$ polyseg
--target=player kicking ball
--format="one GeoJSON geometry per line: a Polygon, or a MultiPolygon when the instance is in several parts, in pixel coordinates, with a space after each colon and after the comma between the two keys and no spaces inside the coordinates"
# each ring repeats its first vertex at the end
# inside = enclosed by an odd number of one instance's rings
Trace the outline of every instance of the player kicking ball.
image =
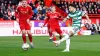
{"type": "Polygon", "coordinates": [[[28,5],[26,0],[22,0],[21,5],[17,7],[17,9],[15,13],[15,15],[17,19],[16,19],[19,24],[20,28],[22,32],[22,38],[24,43],[23,43],[22,47],[25,46],[29,46],[26,42],[26,34],[28,34],[28,36],[30,43],[30,47],[33,48],[34,48],[34,46],[32,42],[32,37],[31,30],[31,26],[30,19],[32,16],[33,15],[32,8],[28,5]]]}
{"type": "MultiPolygon", "coordinates": [[[[50,39],[53,39],[51,40],[56,41],[56,33],[60,34],[59,35],[60,40],[61,39],[63,35],[59,25],[59,21],[62,20],[61,17],[61,16],[57,11],[56,13],[56,9],[55,6],[51,6],[50,10],[51,8],[51,11],[49,12],[47,12],[46,17],[45,23],[44,24],[42,27],[46,26],[45,25],[46,23],[47,25],[49,34],[50,32],[51,34],[52,35],[48,34],[50,35],[50,39]]],[[[57,46],[57,45],[56,44],[56,46],[57,46]]]]}
{"type": "Polygon", "coordinates": [[[70,13],[68,15],[63,21],[64,22],[70,18],[72,18],[73,24],[72,23],[72,28],[69,32],[69,33],[64,36],[61,40],[55,41],[53,42],[56,43],[58,45],[60,45],[60,43],[66,40],[66,46],[65,50],[61,51],[64,52],[69,52],[70,50],[69,51],[70,47],[70,37],[71,37],[80,30],[81,26],[82,15],[83,16],[85,16],[86,17],[88,22],[90,22],[90,20],[86,12],[81,11],[77,11],[75,5],[71,4],[70,3],[69,8],[70,13]]]}

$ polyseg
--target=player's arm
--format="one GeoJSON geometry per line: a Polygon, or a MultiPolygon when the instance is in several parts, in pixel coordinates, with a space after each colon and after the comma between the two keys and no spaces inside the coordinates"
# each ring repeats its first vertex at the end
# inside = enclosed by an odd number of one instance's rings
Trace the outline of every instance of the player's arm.
{"type": "Polygon", "coordinates": [[[47,24],[49,20],[48,17],[45,17],[44,24],[40,27],[42,28],[47,24]]]}
{"type": "Polygon", "coordinates": [[[19,22],[19,8],[18,6],[15,12],[16,21],[19,22]]]}
{"type": "Polygon", "coordinates": [[[30,24],[31,27],[30,18],[32,17],[33,13],[31,6],[29,6],[29,14],[28,12],[29,16],[27,19],[27,23],[30,24]]]}
{"type": "Polygon", "coordinates": [[[65,17],[64,20],[61,22],[66,22],[67,19],[65,17]]]}
{"type": "Polygon", "coordinates": [[[86,13],[85,16],[88,22],[90,22],[90,21],[89,17],[86,13]]]}
{"type": "Polygon", "coordinates": [[[47,12],[45,17],[44,24],[40,27],[42,28],[48,23],[49,19],[49,12],[47,12]]]}
{"type": "Polygon", "coordinates": [[[65,18],[64,18],[62,22],[65,22],[70,18],[69,15],[65,18]]]}
{"type": "Polygon", "coordinates": [[[82,13],[82,16],[85,16],[88,22],[90,22],[90,20],[88,15],[84,10],[82,13]]]}
{"type": "Polygon", "coordinates": [[[33,7],[29,6],[29,18],[27,19],[30,19],[31,18],[33,14],[32,8],[33,7]]]}

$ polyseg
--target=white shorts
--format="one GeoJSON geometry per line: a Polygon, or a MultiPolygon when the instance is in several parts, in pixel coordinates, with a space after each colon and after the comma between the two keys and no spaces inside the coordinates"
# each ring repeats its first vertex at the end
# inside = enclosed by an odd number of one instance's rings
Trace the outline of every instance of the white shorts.
{"type": "Polygon", "coordinates": [[[71,31],[75,34],[80,31],[80,28],[76,27],[71,27],[70,31],[71,31]]]}

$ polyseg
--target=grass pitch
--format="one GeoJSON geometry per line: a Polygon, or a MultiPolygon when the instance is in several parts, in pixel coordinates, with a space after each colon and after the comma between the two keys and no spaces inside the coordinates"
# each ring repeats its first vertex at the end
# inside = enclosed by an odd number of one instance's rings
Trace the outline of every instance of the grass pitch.
{"type": "Polygon", "coordinates": [[[35,47],[34,49],[29,49],[28,51],[24,51],[21,47],[22,45],[22,41],[21,37],[0,37],[0,56],[100,56],[100,35],[92,35],[90,36],[75,36],[72,38],[71,39],[71,45],[70,52],[66,52],[66,53],[61,52],[65,47],[65,42],[61,43],[62,44],[58,47],[54,47],[56,46],[51,42],[47,41],[49,40],[49,37],[47,36],[42,36],[36,37],[38,36],[33,36],[34,43],[35,47]]]}

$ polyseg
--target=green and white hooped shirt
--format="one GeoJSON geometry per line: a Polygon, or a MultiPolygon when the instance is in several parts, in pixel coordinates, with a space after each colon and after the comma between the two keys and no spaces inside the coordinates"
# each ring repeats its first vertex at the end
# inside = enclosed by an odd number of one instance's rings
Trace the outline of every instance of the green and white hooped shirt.
{"type": "Polygon", "coordinates": [[[81,26],[82,15],[83,16],[87,13],[84,11],[76,11],[73,13],[69,13],[67,17],[67,19],[72,18],[72,23],[73,21],[72,27],[78,28],[82,27],[81,26]]]}

